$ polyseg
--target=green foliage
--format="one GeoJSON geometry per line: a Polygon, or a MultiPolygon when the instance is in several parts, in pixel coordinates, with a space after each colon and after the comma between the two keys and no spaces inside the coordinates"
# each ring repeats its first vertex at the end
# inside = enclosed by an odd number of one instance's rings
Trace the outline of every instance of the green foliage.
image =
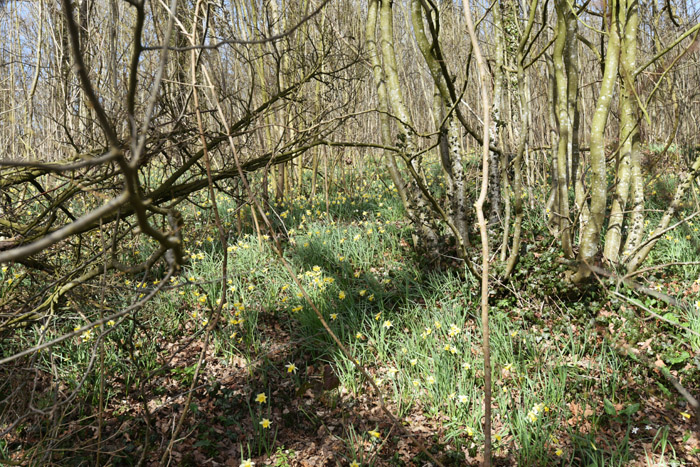
{"type": "MultiPolygon", "coordinates": [[[[103,402],[115,417],[134,418],[132,408],[119,402],[140,403],[143,395],[164,401],[193,384],[197,352],[177,353],[179,344],[200,341],[207,326],[216,318],[207,364],[236,373],[244,388],[218,381],[205,387],[204,402],[191,403],[191,416],[202,419],[192,433],[192,447],[216,459],[224,455],[223,443],[238,443],[246,458],[266,454],[277,466],[291,465],[299,456],[281,445],[285,431],[302,427],[313,434],[324,427],[324,420],[298,402],[312,393],[311,406],[341,411],[360,401],[377,397],[351,360],[339,352],[296,285],[277,258],[271,238],[257,235],[246,210],[238,211],[233,199],[223,196],[217,200],[224,224],[231,230],[227,241],[228,275],[224,284],[220,278],[224,249],[213,226],[210,205],[203,199],[186,215],[189,265],[139,312],[84,333],[36,355],[40,369],[54,371],[68,390],[78,389],[77,397],[85,402],[79,414],[86,419],[99,401],[99,372],[88,371],[95,351],[103,350],[106,375],[120,375],[110,381],[103,402]],[[319,389],[318,369],[328,363],[339,380],[337,388],[319,389]],[[253,400],[259,392],[267,395],[264,405],[253,400]],[[242,231],[233,230],[241,215],[242,231]],[[289,343],[280,350],[281,337],[289,343]]],[[[653,449],[647,455],[670,458],[677,443],[662,424],[647,422],[646,397],[676,398],[664,380],[630,387],[630,382],[649,379],[647,369],[621,355],[609,336],[623,336],[634,345],[650,340],[646,351],[689,381],[697,381],[700,317],[696,309],[671,308],[664,302],[644,295],[634,299],[668,321],[649,328],[636,307],[605,295],[605,283],[580,290],[568,283],[558,250],[546,238],[545,218],[527,216],[521,261],[508,284],[495,283],[491,291],[491,348],[494,371],[494,452],[520,465],[625,465],[653,439],[640,429],[646,422],[654,425],[653,449]]],[[[356,360],[365,365],[392,411],[399,417],[441,427],[431,449],[447,465],[463,465],[467,455],[476,457],[483,442],[483,377],[478,282],[466,269],[427,269],[409,246],[412,236],[394,192],[373,178],[356,198],[337,192],[326,209],[323,197],[311,201],[300,198],[268,207],[282,237],[284,255],[307,293],[356,360]]],[[[129,303],[161,284],[162,270],[132,279],[115,278],[105,298],[105,310],[87,309],[17,332],[11,345],[3,346],[3,355],[68,332],[129,303]]],[[[349,462],[376,459],[384,443],[391,444],[386,427],[364,424],[356,419],[343,421],[341,456],[349,462]]],[[[690,230],[687,235],[668,234],[653,261],[690,261],[695,240],[690,230]]],[[[659,273],[651,286],[674,294],[698,278],[693,267],[672,269],[673,281],[659,273]]],[[[23,278],[21,269],[2,271],[3,284],[23,278]]],[[[141,454],[134,443],[119,454],[129,463],[141,454]]],[[[153,245],[141,244],[133,251],[146,258],[153,245]]],[[[700,292],[691,288],[686,297],[690,302],[700,300],[700,292]]],[[[52,405],[51,397],[34,402],[39,410],[52,405]]],[[[1,442],[0,459],[13,449],[1,442]]],[[[631,296],[634,290],[619,289],[631,296]]]]}

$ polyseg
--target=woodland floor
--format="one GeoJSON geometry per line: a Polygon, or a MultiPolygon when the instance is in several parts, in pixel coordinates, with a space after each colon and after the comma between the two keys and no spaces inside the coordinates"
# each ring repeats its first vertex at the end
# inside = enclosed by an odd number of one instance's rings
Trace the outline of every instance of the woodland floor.
{"type": "MultiPolygon", "coordinates": [[[[391,192],[375,187],[376,195],[355,198],[339,195],[328,213],[301,201],[278,207],[289,228],[285,254],[334,330],[376,381],[389,410],[401,420],[399,427],[382,411],[378,394],[329,339],[280,266],[267,241],[243,235],[230,246],[229,302],[206,350],[199,378],[190,392],[215,297],[220,296],[221,249],[212,238],[215,226],[200,213],[192,213],[193,264],[139,314],[139,320],[116,323],[107,355],[100,463],[115,465],[159,465],[175,427],[183,422],[167,462],[171,465],[239,465],[245,459],[273,466],[433,465],[417,441],[444,465],[477,465],[481,459],[482,372],[477,282],[448,259],[440,266],[424,264],[409,244],[410,231],[391,192]]],[[[697,269],[672,268],[638,280],[643,285],[689,305],[683,310],[604,278],[583,290],[566,283],[558,252],[540,219],[527,219],[527,236],[517,273],[507,282],[492,280],[491,305],[495,380],[493,410],[495,465],[700,465],[700,438],[695,414],[662,372],[667,370],[692,394],[700,394],[700,311],[700,277],[697,269]],[[661,320],[643,310],[651,309],[661,320]]],[[[61,422],[49,425],[41,416],[31,417],[0,443],[0,458],[57,465],[94,465],[98,418],[95,399],[100,379],[89,378],[61,422]],[[40,447],[52,439],[49,458],[40,447]]],[[[652,260],[662,262],[692,257],[697,241],[678,231],[652,260]]],[[[89,335],[52,350],[79,374],[87,365],[89,335]]],[[[7,387],[20,387],[26,375],[16,368],[3,370],[7,387]]],[[[56,385],[47,368],[35,378],[37,395],[56,385]]],[[[67,394],[73,385],[68,378],[58,392],[67,394]]],[[[127,295],[116,283],[110,290],[117,296],[127,295]]]]}

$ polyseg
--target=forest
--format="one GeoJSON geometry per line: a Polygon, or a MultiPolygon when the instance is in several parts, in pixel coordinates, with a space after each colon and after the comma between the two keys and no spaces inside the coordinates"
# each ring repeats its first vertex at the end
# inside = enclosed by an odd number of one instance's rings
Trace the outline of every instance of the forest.
{"type": "Polygon", "coordinates": [[[700,2],[677,0],[0,0],[0,465],[45,466],[581,466],[697,466],[700,457],[700,2]]]}

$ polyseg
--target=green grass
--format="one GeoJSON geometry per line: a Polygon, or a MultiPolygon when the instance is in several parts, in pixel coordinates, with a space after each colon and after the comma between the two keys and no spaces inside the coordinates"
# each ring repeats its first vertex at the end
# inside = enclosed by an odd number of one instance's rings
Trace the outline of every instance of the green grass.
{"type": "MultiPolygon", "coordinates": [[[[233,200],[223,196],[216,201],[228,230],[228,279],[221,284],[223,252],[206,197],[186,213],[189,265],[138,313],[86,336],[74,338],[36,356],[40,370],[53,371],[68,389],[81,387],[77,397],[95,406],[99,395],[99,380],[95,371],[96,334],[104,330],[104,365],[112,379],[104,404],[113,407],[119,400],[145,393],[170,395],[175,389],[158,386],[170,376],[183,391],[193,382],[194,355],[176,355],[175,346],[201,340],[226,288],[226,302],[213,337],[208,364],[235,371],[244,365],[242,389],[230,393],[207,380],[215,405],[227,414],[216,422],[231,426],[247,426],[248,437],[238,443],[244,457],[280,452],[284,430],[305,423],[317,431],[322,423],[311,409],[281,414],[313,386],[311,375],[328,362],[338,376],[341,388],[328,400],[315,393],[314,404],[331,407],[376,397],[353,363],[339,351],[277,258],[271,238],[256,236],[248,210],[243,210],[243,232],[235,231],[238,213],[233,200]],[[253,397],[261,391],[269,396],[267,405],[255,404],[253,397]],[[274,421],[268,430],[258,424],[265,417],[274,421]],[[288,374],[285,365],[292,361],[299,370],[288,374]],[[89,384],[78,384],[86,373],[89,384]]],[[[302,285],[339,338],[367,369],[395,414],[409,421],[426,420],[445,459],[476,454],[483,442],[483,373],[478,282],[465,270],[427,271],[410,247],[411,232],[394,193],[374,178],[355,198],[340,193],[333,197],[327,211],[322,195],[312,203],[300,198],[270,208],[284,241],[284,254],[302,285]]],[[[580,293],[563,280],[564,267],[555,263],[560,253],[539,236],[546,231],[542,218],[526,218],[529,245],[510,285],[493,284],[490,324],[494,398],[493,415],[496,455],[521,465],[622,465],[645,456],[651,461],[675,459],[678,442],[669,435],[670,422],[645,416],[644,403],[650,397],[670,401],[676,397],[647,383],[656,378],[646,368],[621,355],[602,330],[626,339],[633,345],[652,337],[648,353],[660,356],[691,381],[697,381],[697,371],[690,364],[700,348],[700,338],[682,328],[661,324],[665,338],[657,338],[658,328],[637,319],[627,303],[609,300],[599,289],[580,293]],[[634,378],[647,382],[629,386],[634,378]]],[[[377,463],[388,454],[381,450],[388,428],[348,420],[338,433],[341,459],[377,463]],[[379,439],[368,433],[377,430],[379,439]]],[[[109,309],[118,309],[157,285],[162,276],[156,271],[127,283],[116,275],[107,298],[109,309]]],[[[695,253],[693,235],[673,233],[654,254],[653,262],[689,261],[695,253]]],[[[44,341],[98,317],[98,310],[76,306],[68,318],[49,320],[44,341]]],[[[700,314],[696,308],[676,313],[655,300],[644,305],[700,334],[700,314]]],[[[675,294],[698,278],[699,268],[678,268],[671,283],[658,276],[658,285],[675,294]]],[[[222,435],[202,422],[194,445],[213,457],[222,456],[215,438],[222,435]]],[[[15,346],[4,348],[2,354],[39,342],[42,329],[38,326],[15,333],[15,346]]],[[[133,254],[144,259],[154,249],[149,243],[135,246],[133,254]]],[[[3,291],[22,276],[3,270],[3,291]]],[[[121,454],[126,459],[138,458],[138,443],[121,454]]],[[[6,456],[10,449],[0,440],[0,456],[6,456]]],[[[277,454],[278,466],[292,458],[277,454]]],[[[700,300],[698,291],[686,295],[689,300],[700,300]]]]}

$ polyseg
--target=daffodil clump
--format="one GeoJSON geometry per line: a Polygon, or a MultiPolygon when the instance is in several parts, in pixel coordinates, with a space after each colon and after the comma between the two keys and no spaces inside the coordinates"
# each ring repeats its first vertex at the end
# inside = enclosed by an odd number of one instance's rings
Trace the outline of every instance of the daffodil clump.
{"type": "Polygon", "coordinates": [[[328,286],[334,283],[336,279],[331,276],[325,275],[321,267],[317,265],[314,265],[311,270],[306,271],[303,273],[298,275],[297,277],[309,290],[316,290],[320,292],[324,292],[328,286]]]}
{"type": "Polygon", "coordinates": [[[536,403],[532,408],[527,415],[527,420],[533,424],[539,420],[543,413],[549,412],[549,407],[548,407],[542,403],[536,403]]]}

